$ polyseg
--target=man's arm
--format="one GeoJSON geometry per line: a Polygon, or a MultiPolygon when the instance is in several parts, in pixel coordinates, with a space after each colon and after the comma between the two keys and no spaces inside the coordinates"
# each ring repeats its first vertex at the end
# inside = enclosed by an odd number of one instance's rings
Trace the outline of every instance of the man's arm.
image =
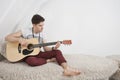
{"type": "MultiPolygon", "coordinates": [[[[59,42],[57,42],[55,46],[56,47],[51,48],[53,47],[50,47],[46,46],[42,48],[46,51],[48,51],[57,50],[59,48],[61,43],[59,42]]],[[[43,43],[46,43],[48,41],[44,40],[43,39],[43,43]]]]}
{"type": "Polygon", "coordinates": [[[19,32],[12,33],[6,36],[5,39],[6,41],[13,42],[19,42],[21,37],[22,33],[21,31],[17,31],[19,32]]]}
{"type": "MultiPolygon", "coordinates": [[[[52,48],[47,46],[43,47],[44,51],[52,51],[52,48]]],[[[44,40],[43,39],[43,43],[46,43],[48,41],[44,40]]]]}

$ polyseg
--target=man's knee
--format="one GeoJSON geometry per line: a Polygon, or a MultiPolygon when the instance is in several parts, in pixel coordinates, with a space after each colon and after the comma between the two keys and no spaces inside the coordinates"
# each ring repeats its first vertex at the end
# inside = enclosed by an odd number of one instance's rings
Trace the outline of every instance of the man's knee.
{"type": "Polygon", "coordinates": [[[57,56],[62,55],[62,52],[59,50],[55,50],[56,57],[57,56]]]}

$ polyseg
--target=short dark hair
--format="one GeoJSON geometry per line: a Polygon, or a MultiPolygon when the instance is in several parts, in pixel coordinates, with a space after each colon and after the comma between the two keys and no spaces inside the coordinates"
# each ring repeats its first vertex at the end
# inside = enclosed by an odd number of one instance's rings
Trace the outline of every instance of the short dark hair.
{"type": "Polygon", "coordinates": [[[35,14],[34,16],[33,14],[32,20],[31,18],[32,24],[37,24],[41,22],[44,22],[45,20],[43,17],[37,14],[35,14]]]}

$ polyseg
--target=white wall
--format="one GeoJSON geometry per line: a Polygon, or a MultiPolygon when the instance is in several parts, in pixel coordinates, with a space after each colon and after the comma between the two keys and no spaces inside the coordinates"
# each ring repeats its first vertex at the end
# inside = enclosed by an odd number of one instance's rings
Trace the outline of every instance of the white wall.
{"type": "MultiPolygon", "coordinates": [[[[40,8],[38,12],[40,14],[46,18],[45,27],[44,32],[48,35],[46,36],[49,42],[50,41],[54,41],[58,40],[71,39],[73,43],[71,46],[61,46],[61,48],[60,49],[64,52],[62,53],[71,54],[80,54],[80,53],[84,54],[97,55],[101,56],[113,54],[120,54],[120,31],[119,33],[120,27],[120,1],[118,0],[51,0],[45,4],[44,7],[40,8]]],[[[6,26],[6,28],[10,29],[10,28],[6,26]]],[[[28,22],[29,24],[31,23],[29,22],[28,22]]],[[[4,30],[0,31],[3,32],[3,31],[4,30]]]]}
{"type": "Polygon", "coordinates": [[[49,4],[44,7],[40,13],[46,17],[47,21],[46,20],[45,33],[46,31],[50,40],[55,40],[70,39],[74,42],[73,43],[71,46],[65,47],[67,46],[62,46],[61,49],[62,49],[64,53],[80,53],[98,55],[103,55],[116,54],[120,54],[120,31],[119,33],[120,27],[120,1],[118,0],[52,0],[49,4]]]}

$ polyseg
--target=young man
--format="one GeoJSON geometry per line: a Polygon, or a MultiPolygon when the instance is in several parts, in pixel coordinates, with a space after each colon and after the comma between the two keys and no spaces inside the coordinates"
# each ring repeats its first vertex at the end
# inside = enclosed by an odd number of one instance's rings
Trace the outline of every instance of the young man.
{"type": "MultiPolygon", "coordinates": [[[[46,47],[48,46],[43,47],[44,51],[45,52],[37,52],[40,54],[33,56],[29,56],[23,59],[25,60],[22,60],[28,64],[28,65],[33,66],[37,66],[45,64],[49,62],[52,62],[57,61],[60,66],[62,66],[62,67],[64,70],[63,74],[66,76],[70,76],[79,75],[80,73],[79,71],[68,66],[66,61],[62,54],[63,53],[59,50],[58,49],[60,46],[60,42],[57,42],[55,46],[56,47],[46,47]]],[[[29,29],[27,30],[29,31],[23,30],[22,32],[22,30],[15,33],[10,34],[5,37],[5,40],[11,42],[18,42],[23,46],[27,46],[28,43],[27,43],[26,39],[31,38],[38,38],[40,44],[41,43],[46,43],[46,39],[45,41],[42,36],[40,34],[43,30],[44,23],[45,19],[41,16],[37,14],[33,16],[31,20],[32,21],[32,25],[34,25],[29,29]]]]}

